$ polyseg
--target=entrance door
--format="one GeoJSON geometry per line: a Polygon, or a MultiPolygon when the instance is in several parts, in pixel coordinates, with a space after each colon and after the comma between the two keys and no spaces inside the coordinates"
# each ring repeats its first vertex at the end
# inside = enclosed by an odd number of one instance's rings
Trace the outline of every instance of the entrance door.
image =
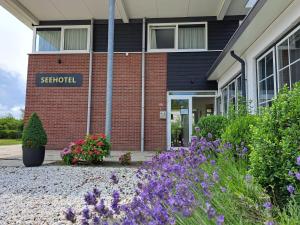
{"type": "Polygon", "coordinates": [[[189,99],[171,99],[171,146],[174,147],[187,147],[189,143],[190,132],[189,125],[190,125],[189,120],[189,110],[190,112],[189,105],[189,99]]]}
{"type": "Polygon", "coordinates": [[[167,137],[168,149],[175,148],[184,147],[188,147],[192,137],[194,133],[194,128],[197,124],[200,118],[204,116],[208,116],[214,114],[215,104],[215,92],[209,92],[208,94],[200,93],[202,95],[191,93],[183,93],[186,95],[178,94],[173,92],[168,94],[167,121],[167,137]]]}

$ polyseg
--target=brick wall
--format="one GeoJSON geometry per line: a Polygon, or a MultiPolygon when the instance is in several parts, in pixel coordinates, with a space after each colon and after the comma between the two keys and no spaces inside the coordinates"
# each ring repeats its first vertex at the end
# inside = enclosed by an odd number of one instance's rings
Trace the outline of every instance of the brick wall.
{"type": "Polygon", "coordinates": [[[48,142],[47,149],[61,149],[70,142],[85,135],[86,129],[87,107],[88,79],[88,74],[89,58],[88,54],[74,54],[70,55],[63,54],[59,55],[30,55],[29,58],[26,100],[25,115],[25,119],[26,121],[32,112],[37,112],[41,119],[48,136],[48,142]],[[82,87],[69,87],[65,88],[57,87],[36,87],[35,82],[35,75],[40,72],[51,73],[81,73],[83,76],[83,83],[82,87]],[[61,60],[61,64],[57,63],[60,58],[61,60]]]}
{"type": "Polygon", "coordinates": [[[154,54],[150,53],[146,55],[146,59],[145,98],[145,150],[164,149],[167,147],[166,141],[166,120],[160,120],[160,111],[166,111],[167,97],[167,54],[163,53],[154,54]]]}
{"type": "MultiPolygon", "coordinates": [[[[29,60],[25,118],[27,119],[32,112],[37,112],[43,121],[49,139],[47,149],[61,149],[71,141],[84,136],[86,131],[87,104],[88,82],[88,72],[89,58],[88,54],[74,54],[72,55],[30,55],[29,60]],[[35,87],[35,74],[40,72],[57,73],[81,73],[83,76],[83,86],[74,88],[41,88],[35,87]],[[58,64],[58,59],[61,59],[62,63],[58,64]]],[[[113,94],[112,137],[112,150],[140,150],[141,122],[141,54],[137,53],[121,54],[122,53],[115,54],[113,94]]],[[[159,111],[166,109],[167,54],[146,54],[145,125],[145,149],[150,150],[166,148],[166,121],[159,118],[159,111]]],[[[95,53],[93,59],[92,99],[91,122],[91,133],[104,132],[105,124],[106,75],[106,59],[107,55],[104,53],[95,53]]]]}

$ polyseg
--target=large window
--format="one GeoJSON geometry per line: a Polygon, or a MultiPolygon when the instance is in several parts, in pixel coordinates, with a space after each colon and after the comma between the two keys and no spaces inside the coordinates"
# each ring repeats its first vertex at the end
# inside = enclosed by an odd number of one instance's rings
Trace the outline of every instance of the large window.
{"type": "Polygon", "coordinates": [[[275,95],[276,88],[275,73],[275,54],[273,49],[268,52],[258,59],[257,64],[257,68],[258,90],[258,103],[259,107],[270,106],[275,95]]]}
{"type": "Polygon", "coordinates": [[[294,83],[298,81],[300,81],[300,27],[299,27],[289,34],[289,35],[276,45],[277,55],[277,70],[278,82],[279,88],[283,87],[286,83],[290,89],[294,83]]]}
{"type": "Polygon", "coordinates": [[[60,27],[37,27],[35,30],[34,45],[33,52],[43,52],[47,53],[52,52],[58,52],[62,51],[71,52],[84,52],[88,51],[89,47],[89,26],[64,26],[60,27]]]}
{"type": "Polygon", "coordinates": [[[241,74],[234,79],[227,85],[222,89],[222,109],[223,115],[224,115],[228,114],[230,106],[237,110],[239,101],[238,100],[242,97],[243,91],[243,86],[242,81],[241,74]]]}
{"type": "Polygon", "coordinates": [[[178,24],[149,24],[148,29],[148,50],[151,51],[198,51],[207,49],[207,23],[180,23],[178,24]]]}

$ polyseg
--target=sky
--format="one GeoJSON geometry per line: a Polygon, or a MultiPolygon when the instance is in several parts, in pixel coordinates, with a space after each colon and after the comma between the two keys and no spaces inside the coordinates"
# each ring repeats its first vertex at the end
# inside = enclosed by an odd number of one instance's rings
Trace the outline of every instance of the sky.
{"type": "Polygon", "coordinates": [[[20,118],[21,114],[20,109],[24,109],[25,103],[25,99],[26,81],[27,73],[28,53],[30,53],[32,48],[32,30],[29,28],[0,6],[0,117],[2,117],[11,114],[15,117],[20,118]]]}

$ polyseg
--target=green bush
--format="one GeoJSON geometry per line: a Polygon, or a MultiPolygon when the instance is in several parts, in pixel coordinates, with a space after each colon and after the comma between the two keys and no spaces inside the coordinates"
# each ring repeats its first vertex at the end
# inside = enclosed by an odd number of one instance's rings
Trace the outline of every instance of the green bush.
{"type": "Polygon", "coordinates": [[[18,130],[0,130],[0,139],[17,139],[21,138],[22,134],[22,132],[18,130]]]}
{"type": "Polygon", "coordinates": [[[234,119],[230,120],[223,134],[222,135],[222,140],[225,142],[231,143],[236,151],[237,149],[237,154],[246,155],[247,155],[249,149],[250,141],[252,137],[252,134],[250,128],[256,124],[258,116],[247,114],[249,115],[244,115],[236,116],[234,119]]]}
{"type": "Polygon", "coordinates": [[[295,178],[294,173],[299,171],[299,167],[296,163],[296,159],[300,154],[299,148],[300,144],[300,84],[298,83],[290,92],[286,86],[282,91],[281,91],[277,99],[273,101],[273,105],[269,108],[265,109],[258,121],[257,126],[252,128],[253,136],[251,145],[252,151],[250,155],[251,167],[251,172],[256,178],[268,191],[273,198],[274,202],[282,206],[288,201],[289,194],[286,187],[289,185],[299,186],[299,182],[295,178]]]}
{"type": "Polygon", "coordinates": [[[213,135],[213,139],[217,139],[222,137],[221,136],[225,129],[228,122],[228,120],[226,117],[219,115],[210,115],[212,116],[201,117],[197,125],[200,128],[199,135],[206,138],[209,133],[213,135]]]}
{"type": "Polygon", "coordinates": [[[12,117],[3,117],[5,118],[0,118],[0,139],[16,139],[20,138],[22,133],[23,127],[23,120],[19,120],[12,117]]]}
{"type": "Polygon", "coordinates": [[[43,146],[47,144],[47,137],[46,133],[44,129],[41,121],[36,113],[33,113],[29,119],[28,123],[24,130],[22,139],[22,143],[24,147],[33,148],[37,148],[41,146],[43,146]]]}

